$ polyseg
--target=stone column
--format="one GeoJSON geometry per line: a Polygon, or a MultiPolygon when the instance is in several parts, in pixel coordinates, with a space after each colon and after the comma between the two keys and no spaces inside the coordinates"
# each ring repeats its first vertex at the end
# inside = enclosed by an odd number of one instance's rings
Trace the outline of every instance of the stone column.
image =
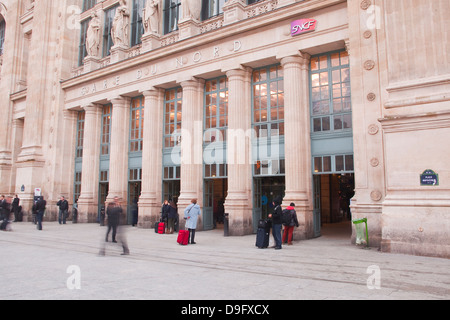
{"type": "Polygon", "coordinates": [[[110,167],[109,171],[110,175],[109,180],[109,193],[107,197],[107,202],[112,202],[115,196],[119,197],[120,200],[125,211],[126,208],[128,184],[128,156],[129,134],[130,110],[130,98],[126,97],[120,97],[111,100],[112,106],[111,146],[110,155],[110,167]]]}
{"type": "Polygon", "coordinates": [[[288,206],[291,202],[295,203],[296,210],[300,226],[296,231],[300,239],[311,238],[313,233],[312,198],[311,144],[310,139],[310,118],[308,69],[310,58],[308,54],[301,53],[300,55],[281,58],[281,63],[284,71],[285,125],[285,142],[286,190],[283,203],[283,207],[288,206]]]}
{"type": "Polygon", "coordinates": [[[162,116],[164,105],[164,90],[152,88],[153,89],[143,92],[145,99],[144,114],[147,119],[152,119],[155,121],[144,121],[143,135],[142,168],[142,186],[141,195],[139,199],[139,216],[138,223],[139,227],[151,228],[159,218],[160,214],[162,185],[161,186],[162,176],[162,137],[163,133],[162,116]]]}
{"type": "Polygon", "coordinates": [[[90,104],[83,107],[85,111],[85,120],[83,144],[82,177],[80,196],[78,200],[78,222],[82,223],[95,222],[98,214],[98,194],[99,172],[100,135],[101,129],[102,106],[97,104],[90,104]]]}
{"type": "Polygon", "coordinates": [[[251,141],[251,68],[242,68],[233,70],[227,71],[229,96],[228,105],[228,139],[227,143],[228,175],[228,194],[225,203],[225,212],[229,214],[230,235],[235,236],[250,234],[253,232],[252,219],[252,198],[251,194],[252,184],[251,141]]]}
{"type": "MultiPolygon", "coordinates": [[[[181,142],[181,185],[180,196],[178,201],[178,205],[180,217],[182,217],[185,208],[191,203],[191,199],[196,198],[202,208],[203,200],[202,190],[203,174],[202,168],[203,162],[203,148],[202,144],[203,126],[203,105],[204,81],[199,79],[193,79],[181,82],[183,90],[181,142]]],[[[198,229],[202,229],[201,218],[198,225],[198,229]]],[[[180,219],[181,224],[184,224],[184,220],[180,219]]]]}

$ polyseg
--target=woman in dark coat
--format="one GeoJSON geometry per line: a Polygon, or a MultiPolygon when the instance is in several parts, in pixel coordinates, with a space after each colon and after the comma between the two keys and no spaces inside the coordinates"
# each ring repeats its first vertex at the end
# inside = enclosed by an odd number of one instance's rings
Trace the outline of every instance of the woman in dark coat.
{"type": "Polygon", "coordinates": [[[168,233],[172,234],[174,231],[174,226],[175,222],[178,217],[177,207],[174,201],[172,200],[170,203],[168,217],[168,233]]]}

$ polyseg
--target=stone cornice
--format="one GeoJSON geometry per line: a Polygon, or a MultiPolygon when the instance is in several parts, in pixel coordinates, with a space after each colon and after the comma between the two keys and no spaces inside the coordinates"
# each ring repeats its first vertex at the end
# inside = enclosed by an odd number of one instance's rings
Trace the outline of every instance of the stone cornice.
{"type": "Polygon", "coordinates": [[[223,39],[228,38],[250,31],[258,29],[277,22],[292,18],[325,8],[347,2],[344,0],[311,0],[282,7],[267,13],[243,20],[190,38],[179,41],[168,46],[162,47],[151,51],[119,62],[108,66],[73,78],[61,81],[62,89],[66,89],[75,86],[106,76],[169,56],[174,55],[217,41],[218,38],[223,39]]]}

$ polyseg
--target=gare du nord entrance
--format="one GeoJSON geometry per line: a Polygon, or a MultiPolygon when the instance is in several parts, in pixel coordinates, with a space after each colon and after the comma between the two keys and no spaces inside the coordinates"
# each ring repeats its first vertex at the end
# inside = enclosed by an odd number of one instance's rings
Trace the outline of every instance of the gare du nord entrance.
{"type": "MultiPolygon", "coordinates": [[[[346,51],[341,50],[310,57],[309,64],[309,127],[300,128],[308,131],[310,138],[310,151],[305,152],[312,171],[301,173],[311,175],[311,188],[313,211],[314,236],[320,236],[322,227],[333,223],[349,222],[351,218],[349,205],[354,193],[353,141],[349,57],[346,51]]],[[[251,153],[251,174],[249,184],[252,190],[247,199],[252,211],[253,232],[256,232],[258,220],[266,218],[273,209],[273,199],[278,196],[284,197],[286,188],[286,161],[290,156],[290,150],[286,150],[285,137],[294,133],[286,131],[286,124],[292,120],[285,117],[285,76],[283,66],[278,64],[252,69],[250,82],[251,106],[251,130],[245,132],[251,153]]],[[[228,143],[229,99],[229,79],[225,75],[203,81],[203,94],[202,181],[202,210],[201,229],[208,230],[222,227],[229,187],[227,147],[228,143]]],[[[173,199],[176,203],[181,194],[181,151],[183,111],[183,87],[164,89],[163,116],[162,122],[161,201],[173,199]]],[[[144,109],[144,96],[130,98],[129,148],[128,159],[127,224],[133,224],[132,213],[141,194],[144,109]]],[[[107,195],[109,182],[109,147],[111,131],[111,104],[103,106],[99,194],[99,210],[107,195]]],[[[84,119],[81,111],[78,120],[77,137],[83,129],[84,119]]],[[[179,215],[183,215],[184,208],[179,207],[179,215]]],[[[76,166],[76,170],[80,170],[82,166],[76,166]]]]}

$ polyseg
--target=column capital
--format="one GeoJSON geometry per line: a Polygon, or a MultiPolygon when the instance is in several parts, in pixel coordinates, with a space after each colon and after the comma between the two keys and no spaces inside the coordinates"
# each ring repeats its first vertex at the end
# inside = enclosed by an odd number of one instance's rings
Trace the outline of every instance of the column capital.
{"type": "Polygon", "coordinates": [[[180,84],[183,89],[192,88],[197,88],[204,85],[206,81],[204,79],[192,77],[191,79],[185,80],[180,82],[180,84]]]}
{"type": "Polygon", "coordinates": [[[113,105],[113,107],[127,107],[127,104],[129,104],[131,99],[130,97],[118,96],[118,97],[110,99],[108,99],[113,105]]]}
{"type": "Polygon", "coordinates": [[[297,64],[303,66],[307,66],[310,62],[311,56],[308,54],[300,51],[298,54],[287,56],[280,59],[281,64],[283,68],[292,66],[293,64],[297,64]]]}
{"type": "Polygon", "coordinates": [[[163,93],[164,91],[163,89],[152,87],[152,88],[139,92],[145,97],[149,97],[154,96],[152,97],[157,97],[163,93]]]}
{"type": "Polygon", "coordinates": [[[249,67],[247,67],[241,66],[240,68],[232,69],[225,71],[226,75],[229,80],[230,81],[235,80],[235,79],[244,81],[250,78],[253,70],[249,67]]]}
{"type": "Polygon", "coordinates": [[[96,113],[102,109],[103,105],[100,104],[90,103],[89,104],[83,105],[82,108],[86,113],[86,114],[91,113],[96,113]]]}

